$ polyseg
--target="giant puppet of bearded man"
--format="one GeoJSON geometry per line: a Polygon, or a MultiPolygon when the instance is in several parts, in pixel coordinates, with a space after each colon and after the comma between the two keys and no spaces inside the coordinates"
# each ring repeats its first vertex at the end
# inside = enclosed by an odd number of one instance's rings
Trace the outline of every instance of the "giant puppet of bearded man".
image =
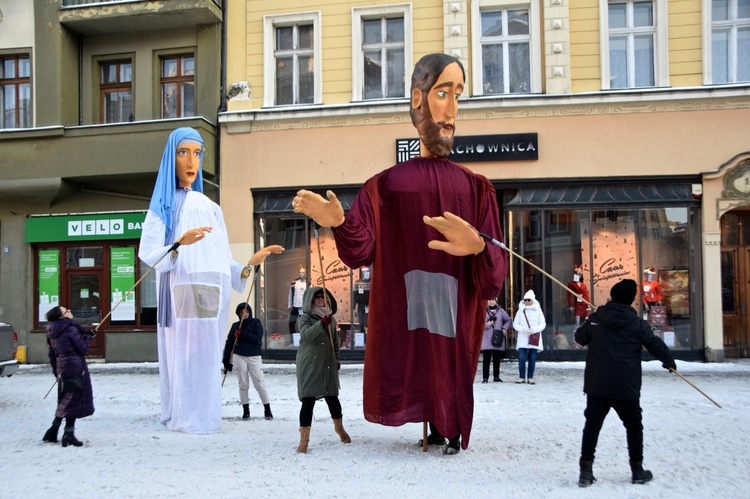
{"type": "Polygon", "coordinates": [[[261,264],[269,254],[284,251],[281,246],[271,245],[255,253],[245,267],[233,260],[221,208],[203,194],[202,161],[204,152],[203,139],[195,129],[183,127],[172,131],[163,153],[155,187],[143,227],[138,257],[148,265],[155,268],[157,276],[157,339],[160,385],[161,413],[160,421],[173,431],[198,434],[215,433],[221,430],[221,369],[222,347],[232,289],[242,292],[251,267],[261,264]],[[181,243],[178,250],[167,253],[175,242],[181,243]]]}
{"type": "Polygon", "coordinates": [[[502,237],[495,191],[489,180],[447,159],[452,147],[459,97],[464,89],[465,73],[459,59],[440,53],[426,55],[416,64],[411,83],[411,118],[420,135],[420,156],[394,166],[368,179],[346,215],[335,195],[329,190],[326,198],[301,189],[292,202],[296,212],[304,213],[323,226],[332,227],[340,258],[351,268],[371,265],[376,269],[371,280],[370,315],[364,373],[364,414],[367,421],[392,426],[413,422],[430,422],[429,444],[445,444],[444,436],[450,438],[445,453],[455,453],[468,447],[473,417],[473,384],[481,345],[486,300],[499,294],[507,272],[507,256],[495,245],[486,246],[473,227],[497,238],[502,237]]]}

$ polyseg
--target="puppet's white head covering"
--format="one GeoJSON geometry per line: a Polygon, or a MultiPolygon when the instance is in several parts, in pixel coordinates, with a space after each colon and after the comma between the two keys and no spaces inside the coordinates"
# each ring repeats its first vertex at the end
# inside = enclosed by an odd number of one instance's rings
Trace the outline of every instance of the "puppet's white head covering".
{"type": "MultiPolygon", "coordinates": [[[[181,141],[187,140],[204,144],[202,137],[194,128],[182,127],[174,130],[169,137],[163,153],[155,186],[150,203],[149,209],[157,214],[165,224],[168,233],[172,231],[175,192],[177,188],[177,182],[175,162],[177,148],[181,141]]],[[[204,150],[201,150],[201,164],[192,188],[196,192],[203,192],[202,162],[204,150]]]]}

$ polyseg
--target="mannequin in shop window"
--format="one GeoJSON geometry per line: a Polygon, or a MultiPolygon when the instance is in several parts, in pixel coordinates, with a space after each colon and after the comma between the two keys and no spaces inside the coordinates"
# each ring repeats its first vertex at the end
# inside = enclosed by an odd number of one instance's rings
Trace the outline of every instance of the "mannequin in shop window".
{"type": "Polygon", "coordinates": [[[365,332],[367,327],[367,323],[369,308],[370,284],[370,275],[371,269],[368,267],[361,267],[359,270],[359,278],[354,283],[352,293],[352,305],[356,308],[358,320],[359,328],[361,332],[365,332]]]}
{"type": "Polygon", "coordinates": [[[655,271],[653,266],[645,268],[644,273],[644,277],[642,283],[642,293],[644,305],[644,309],[647,313],[653,305],[660,306],[663,298],[661,288],[658,282],[655,278],[655,271]]]}
{"type": "Polygon", "coordinates": [[[577,296],[567,293],[568,307],[569,311],[573,312],[576,328],[580,326],[582,319],[585,320],[588,315],[589,310],[587,302],[590,302],[590,294],[583,278],[583,270],[581,265],[574,265],[574,271],[573,278],[568,284],[568,288],[574,292],[577,296]]]}
{"type": "Polygon", "coordinates": [[[289,328],[290,336],[297,332],[297,323],[298,317],[302,314],[303,300],[303,296],[308,286],[306,278],[306,270],[303,265],[299,265],[299,271],[298,278],[291,282],[288,300],[288,307],[290,315],[289,320],[289,328]]]}

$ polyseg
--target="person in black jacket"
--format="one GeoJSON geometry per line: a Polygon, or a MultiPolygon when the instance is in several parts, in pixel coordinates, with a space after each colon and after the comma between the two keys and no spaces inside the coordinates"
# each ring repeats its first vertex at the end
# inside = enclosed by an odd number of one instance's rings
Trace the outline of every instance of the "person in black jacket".
{"type": "Polygon", "coordinates": [[[629,278],[615,284],[610,291],[611,300],[603,306],[598,308],[575,333],[576,342],[588,348],[584,376],[584,392],[587,396],[587,404],[584,414],[586,421],[583,429],[581,455],[579,463],[580,471],[578,486],[586,487],[596,481],[592,469],[598,437],[605,418],[611,408],[617,413],[625,428],[633,483],[643,484],[653,478],[652,472],[643,469],[643,438],[642,411],[640,405],[640,393],[642,377],[641,358],[642,347],[662,362],[662,366],[667,369],[675,369],[676,365],[670,350],[659,337],[655,336],[647,322],[641,319],[631,305],[637,294],[637,283],[629,278]]]}
{"type": "Polygon", "coordinates": [[[240,321],[233,323],[228,334],[223,355],[223,363],[225,371],[235,371],[239,385],[239,395],[243,410],[242,420],[250,419],[248,387],[249,389],[249,377],[264,406],[264,416],[266,420],[272,420],[273,416],[271,412],[269,396],[265,385],[262,367],[261,350],[263,336],[264,332],[262,324],[259,319],[253,318],[251,306],[243,301],[236,308],[236,313],[240,321]]]}

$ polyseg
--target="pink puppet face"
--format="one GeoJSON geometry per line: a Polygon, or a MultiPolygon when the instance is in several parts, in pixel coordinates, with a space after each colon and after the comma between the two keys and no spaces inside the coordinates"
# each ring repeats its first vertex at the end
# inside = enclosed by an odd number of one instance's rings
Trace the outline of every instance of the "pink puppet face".
{"type": "Polygon", "coordinates": [[[180,187],[186,188],[190,188],[196,179],[201,165],[201,156],[202,148],[201,144],[194,142],[186,141],[180,143],[177,148],[175,160],[175,166],[177,179],[180,187]]]}

